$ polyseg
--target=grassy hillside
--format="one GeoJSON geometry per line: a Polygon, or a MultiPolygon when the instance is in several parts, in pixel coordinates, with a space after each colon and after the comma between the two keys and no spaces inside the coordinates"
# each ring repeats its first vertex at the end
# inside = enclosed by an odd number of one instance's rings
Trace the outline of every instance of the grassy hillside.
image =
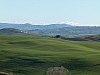
{"type": "Polygon", "coordinates": [[[89,41],[99,41],[100,43],[100,35],[88,35],[80,37],[82,39],[89,41]]]}
{"type": "Polygon", "coordinates": [[[31,35],[29,36],[34,35],[36,35],[27,31],[17,29],[11,28],[2,28],[4,29],[0,29],[0,35],[14,35],[19,36],[17,35],[22,36],[26,36],[31,35]]]}
{"type": "Polygon", "coordinates": [[[100,75],[100,42],[94,42],[76,41],[70,41],[58,39],[52,38],[48,38],[33,36],[0,36],[0,71],[5,72],[12,72],[16,75],[21,75],[19,74],[28,75],[45,75],[47,68],[54,66],[63,66],[67,68],[71,71],[72,75],[81,75],[85,74],[92,75],[100,75]]]}

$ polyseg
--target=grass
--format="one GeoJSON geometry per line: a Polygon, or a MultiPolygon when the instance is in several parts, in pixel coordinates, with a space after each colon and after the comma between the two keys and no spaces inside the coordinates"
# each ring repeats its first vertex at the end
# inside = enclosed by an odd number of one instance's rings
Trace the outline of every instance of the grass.
{"type": "Polygon", "coordinates": [[[91,75],[100,75],[100,42],[95,42],[77,41],[70,41],[53,38],[49,38],[33,36],[0,36],[0,71],[3,72],[11,72],[15,74],[16,75],[45,75],[47,70],[49,67],[64,66],[64,67],[69,69],[72,74],[73,75],[82,75],[86,74],[91,75]]]}

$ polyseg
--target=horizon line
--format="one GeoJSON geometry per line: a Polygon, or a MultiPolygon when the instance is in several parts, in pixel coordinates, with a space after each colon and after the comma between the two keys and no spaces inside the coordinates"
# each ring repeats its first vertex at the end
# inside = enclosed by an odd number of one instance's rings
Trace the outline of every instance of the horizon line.
{"type": "Polygon", "coordinates": [[[45,25],[58,24],[64,24],[74,26],[100,26],[100,24],[80,24],[78,23],[79,24],[69,23],[50,23],[46,24],[48,23],[45,23],[41,24],[43,23],[39,24],[34,24],[29,22],[21,23],[8,22],[0,22],[0,23],[9,24],[24,24],[37,25],[45,25]]]}

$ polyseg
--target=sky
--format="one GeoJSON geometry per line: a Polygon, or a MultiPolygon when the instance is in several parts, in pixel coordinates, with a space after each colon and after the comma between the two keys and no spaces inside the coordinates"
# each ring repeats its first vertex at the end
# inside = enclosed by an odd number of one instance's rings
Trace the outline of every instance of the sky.
{"type": "Polygon", "coordinates": [[[100,25],[100,0],[0,0],[0,23],[26,23],[39,24],[43,24],[60,23],[64,23],[80,25],[100,25]]]}

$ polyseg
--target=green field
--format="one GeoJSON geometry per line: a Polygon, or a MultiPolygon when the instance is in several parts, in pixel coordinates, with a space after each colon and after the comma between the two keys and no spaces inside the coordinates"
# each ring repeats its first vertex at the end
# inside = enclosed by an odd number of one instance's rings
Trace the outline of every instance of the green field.
{"type": "Polygon", "coordinates": [[[96,42],[78,41],[70,41],[59,39],[53,38],[49,38],[34,36],[0,36],[0,71],[3,72],[11,72],[15,74],[16,75],[46,75],[46,71],[49,67],[58,66],[63,66],[67,68],[68,68],[72,75],[100,75],[100,42],[96,42]]]}

